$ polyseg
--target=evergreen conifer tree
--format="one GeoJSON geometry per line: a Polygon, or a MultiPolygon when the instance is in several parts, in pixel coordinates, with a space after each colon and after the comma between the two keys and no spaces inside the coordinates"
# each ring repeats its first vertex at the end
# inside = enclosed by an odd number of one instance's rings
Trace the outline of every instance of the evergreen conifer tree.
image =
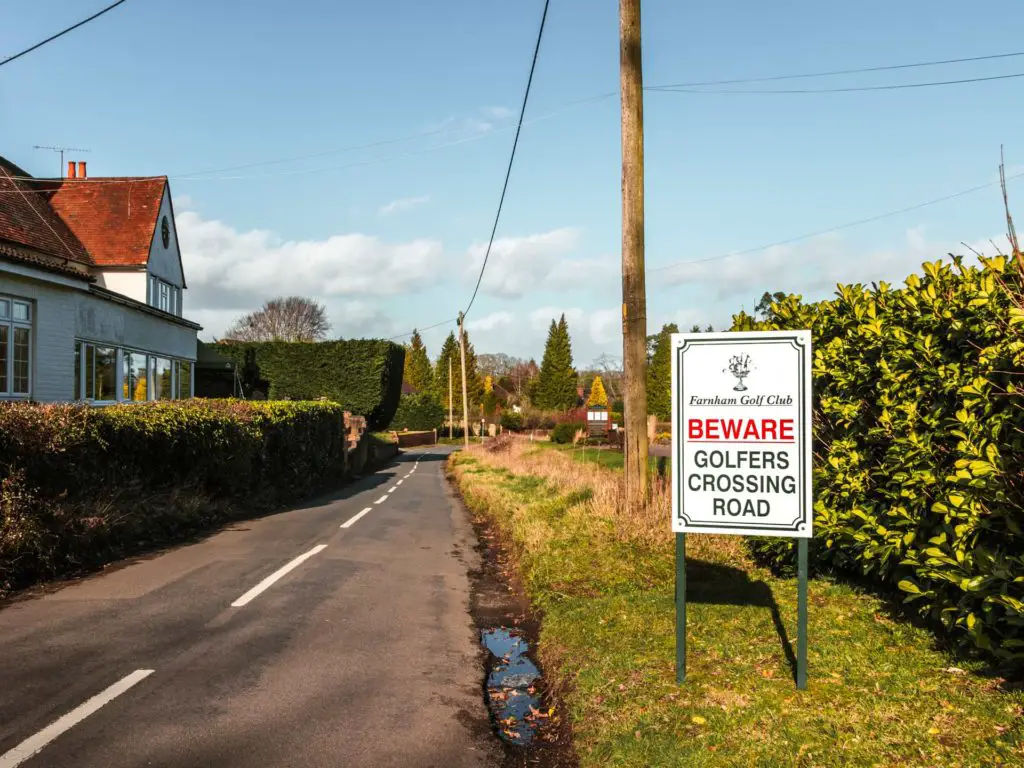
{"type": "Polygon", "coordinates": [[[575,406],[577,401],[576,373],[573,367],[571,344],[567,321],[563,314],[558,322],[552,320],[541,366],[536,396],[537,404],[542,408],[554,410],[566,410],[575,406]]]}
{"type": "Polygon", "coordinates": [[[596,375],[591,385],[590,394],[587,403],[588,407],[593,406],[600,406],[609,407],[609,401],[600,375],[596,375]]]}
{"type": "MultiPolygon", "coordinates": [[[[404,382],[420,392],[427,392],[432,388],[434,375],[432,367],[424,344],[418,331],[414,330],[410,344],[406,346],[406,352],[404,372],[404,382]]],[[[447,394],[444,402],[447,404],[447,394]]]]}
{"type": "Polygon", "coordinates": [[[666,420],[671,418],[671,334],[679,332],[677,324],[670,323],[663,326],[661,330],[653,339],[653,349],[647,372],[647,403],[648,413],[656,415],[659,419],[666,420]]]}

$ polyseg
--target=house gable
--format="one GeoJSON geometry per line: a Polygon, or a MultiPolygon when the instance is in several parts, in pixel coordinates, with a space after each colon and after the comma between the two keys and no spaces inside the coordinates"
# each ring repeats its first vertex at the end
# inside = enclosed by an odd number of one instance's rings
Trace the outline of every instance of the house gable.
{"type": "Polygon", "coordinates": [[[149,250],[147,269],[149,273],[174,286],[181,288],[186,288],[169,185],[165,185],[162,199],[155,220],[149,250]],[[166,236],[166,246],[164,241],[166,236]]]}

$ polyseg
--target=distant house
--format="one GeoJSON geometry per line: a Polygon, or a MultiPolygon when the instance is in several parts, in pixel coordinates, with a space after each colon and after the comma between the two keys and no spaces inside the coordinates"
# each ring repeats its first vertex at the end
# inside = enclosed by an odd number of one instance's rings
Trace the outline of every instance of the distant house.
{"type": "Polygon", "coordinates": [[[182,318],[184,279],[169,185],[166,177],[87,177],[85,163],[69,163],[67,179],[38,179],[0,156],[0,400],[20,399],[42,402],[80,401],[97,404],[192,397],[199,325],[182,318]]]}
{"type": "Polygon", "coordinates": [[[419,393],[419,389],[408,383],[403,381],[401,389],[401,395],[413,395],[419,393]]]}

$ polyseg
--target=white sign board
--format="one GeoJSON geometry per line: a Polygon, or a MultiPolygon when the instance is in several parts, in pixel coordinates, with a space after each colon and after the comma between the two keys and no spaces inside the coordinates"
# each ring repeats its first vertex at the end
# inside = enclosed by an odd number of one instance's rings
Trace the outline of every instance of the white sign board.
{"type": "Polygon", "coordinates": [[[812,537],[811,335],[809,331],[769,331],[759,332],[672,334],[672,437],[673,465],[672,526],[674,532],[812,537]]]}

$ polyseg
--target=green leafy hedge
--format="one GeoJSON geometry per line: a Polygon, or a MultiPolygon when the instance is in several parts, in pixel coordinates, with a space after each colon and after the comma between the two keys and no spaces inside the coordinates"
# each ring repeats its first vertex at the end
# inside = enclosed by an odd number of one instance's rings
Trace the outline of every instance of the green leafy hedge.
{"type": "Polygon", "coordinates": [[[446,410],[428,393],[403,395],[394,418],[391,423],[391,430],[429,431],[435,429],[441,430],[446,416],[446,410]]]}
{"type": "Polygon", "coordinates": [[[404,373],[405,348],[389,341],[372,340],[343,340],[311,343],[273,342],[253,343],[225,342],[217,345],[216,351],[232,359],[240,366],[246,396],[250,398],[255,391],[262,391],[269,399],[310,400],[324,398],[337,403],[353,413],[367,418],[368,428],[372,430],[386,429],[392,421],[400,402],[402,380],[404,373]]]}
{"type": "Polygon", "coordinates": [[[550,434],[550,440],[555,443],[562,444],[570,444],[574,442],[576,434],[581,430],[586,431],[586,422],[563,422],[555,425],[550,434]]]}
{"type": "MultiPolygon", "coordinates": [[[[815,562],[853,571],[905,591],[906,601],[947,629],[956,639],[1007,659],[1024,660],[1024,414],[1021,397],[1024,365],[1024,311],[1021,307],[1022,280],[1017,265],[999,257],[974,268],[961,262],[924,264],[924,276],[910,275],[903,288],[840,286],[835,299],[807,306],[793,295],[773,305],[770,323],[757,323],[742,313],[734,318],[734,330],[812,328],[814,341],[815,431],[815,538],[812,549],[815,562]]],[[[752,539],[754,552],[779,566],[792,561],[791,540],[752,539]]]]}
{"type": "Polygon", "coordinates": [[[44,579],[89,569],[154,544],[174,540],[241,514],[250,514],[304,497],[343,478],[346,468],[343,408],[331,403],[194,400],[185,402],[140,404],[99,408],[0,403],[0,593],[44,579]]]}

